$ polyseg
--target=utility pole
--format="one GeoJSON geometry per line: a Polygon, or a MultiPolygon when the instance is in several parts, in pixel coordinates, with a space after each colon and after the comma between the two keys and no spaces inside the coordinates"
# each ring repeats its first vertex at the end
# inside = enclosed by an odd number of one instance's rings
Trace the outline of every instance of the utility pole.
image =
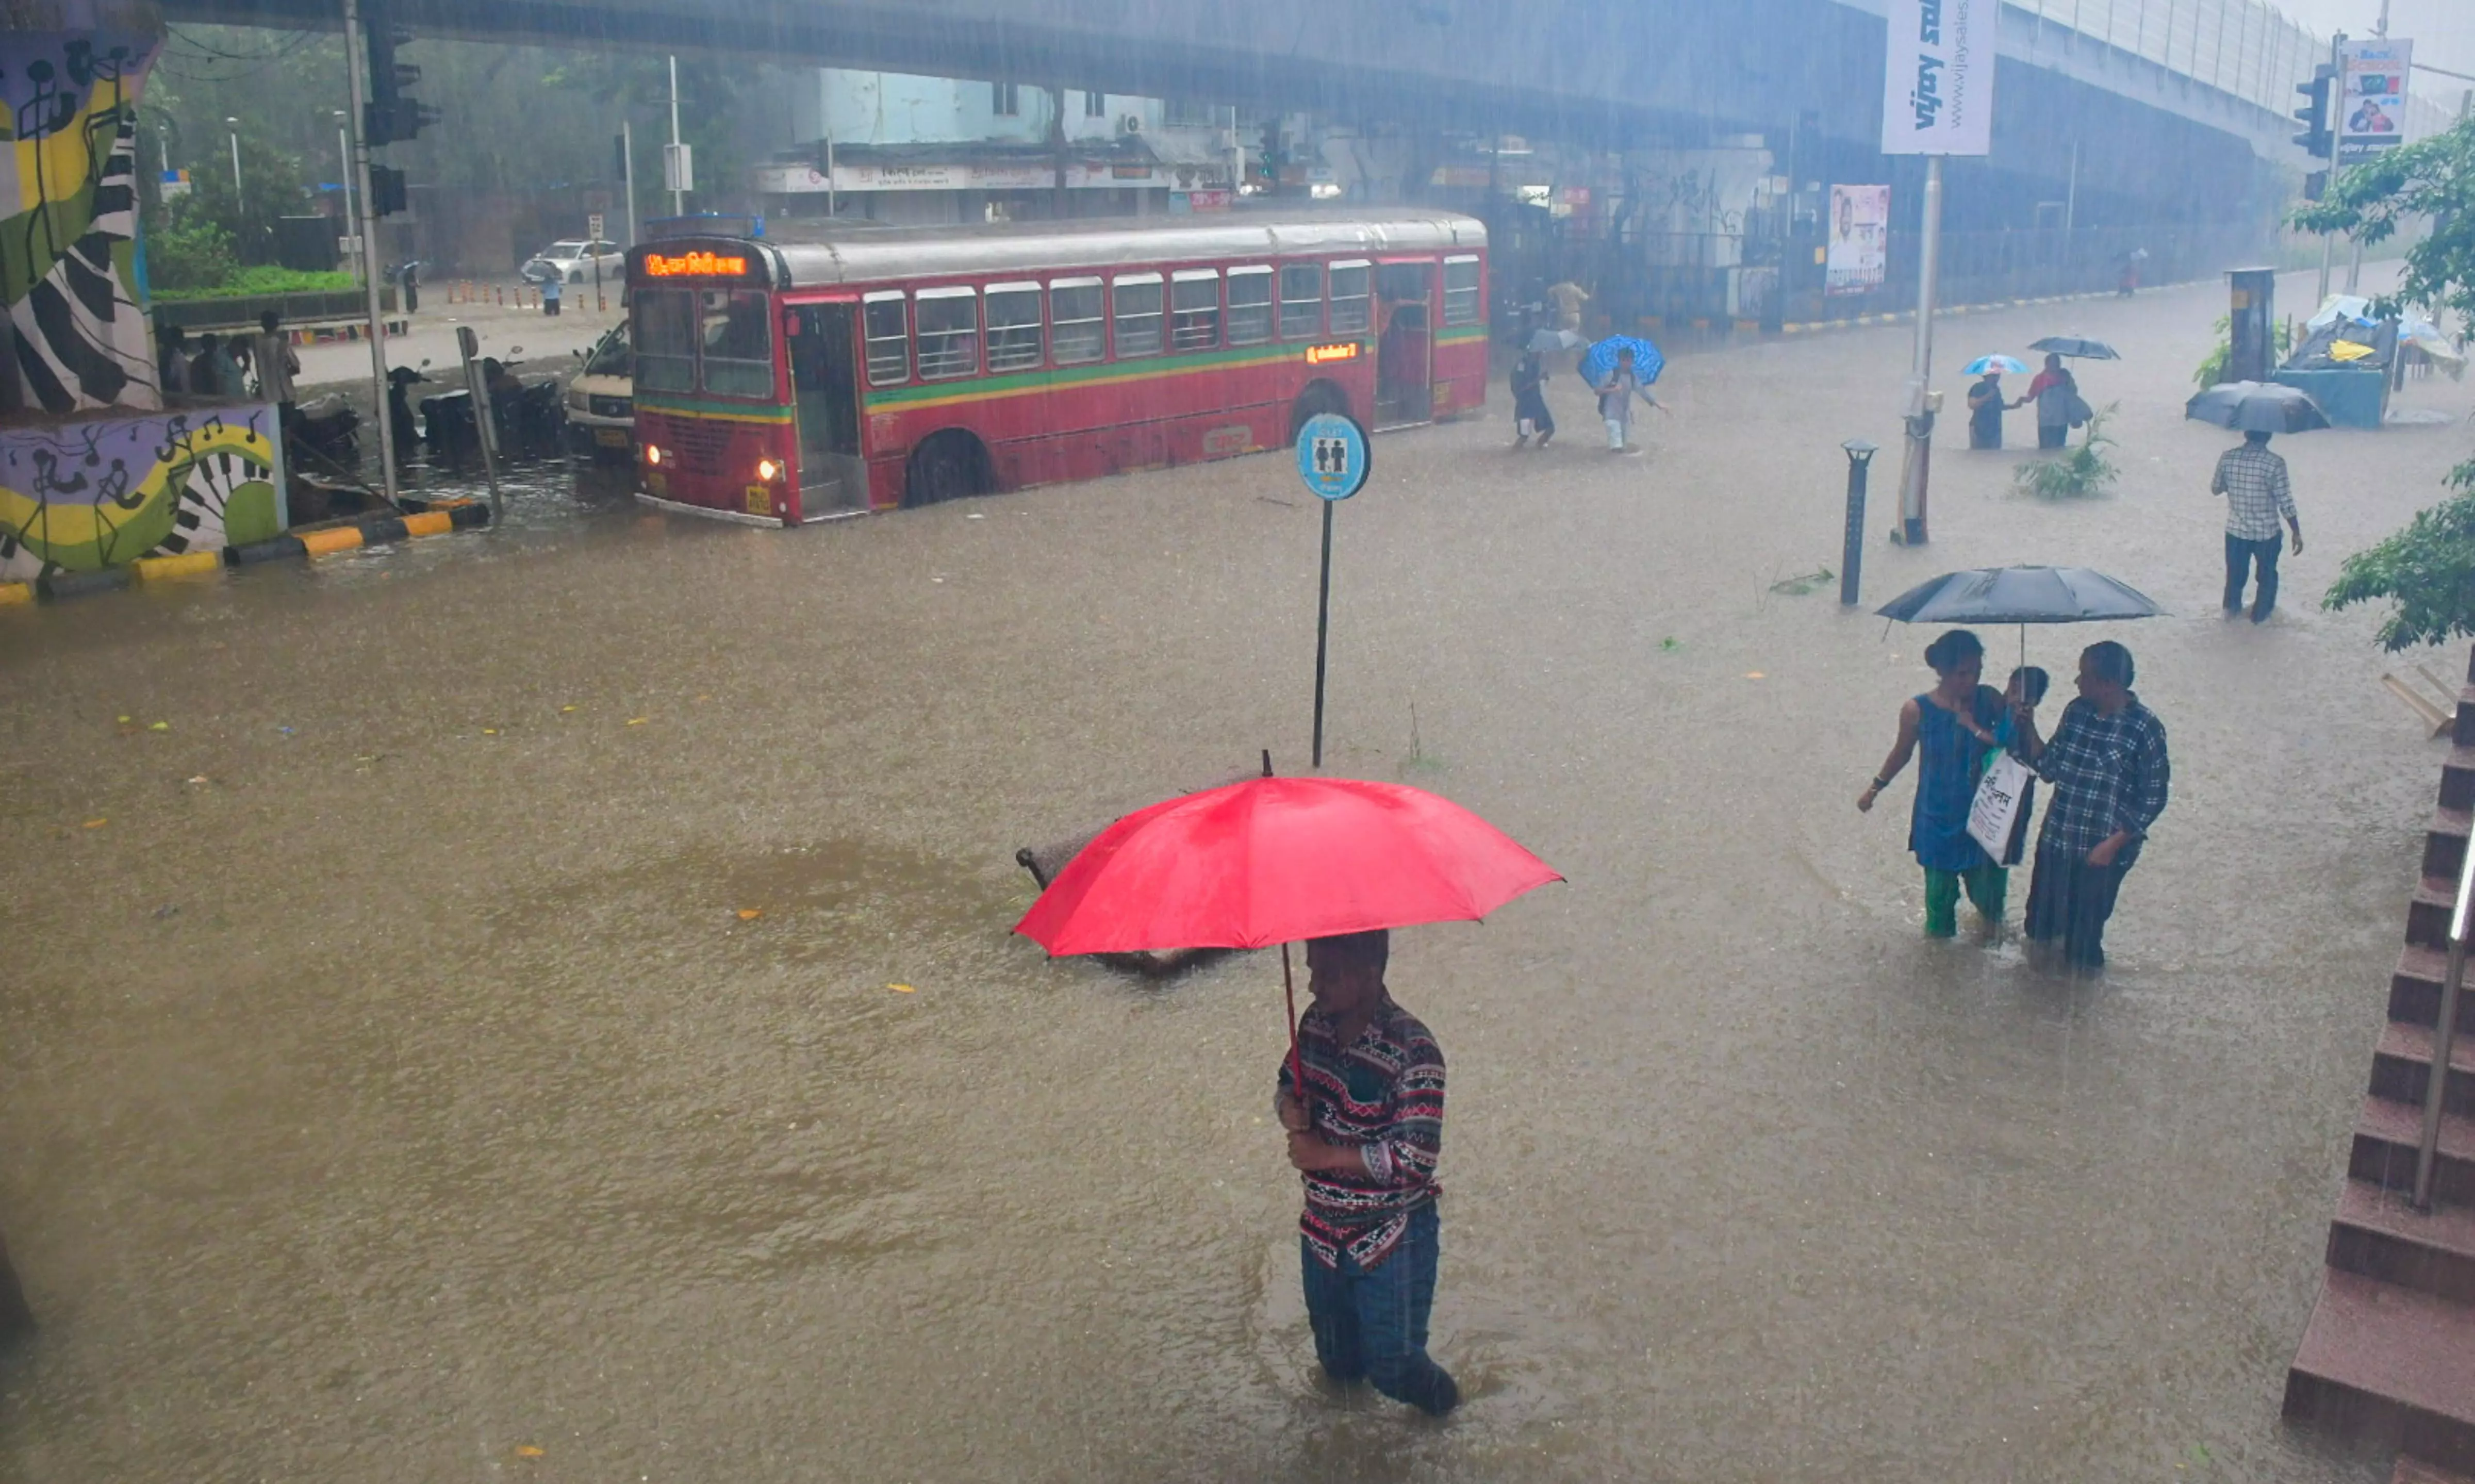
{"type": "Polygon", "coordinates": [[[352,156],[352,173],[357,182],[359,216],[355,229],[360,239],[368,335],[373,367],[373,384],[380,454],[381,488],[391,509],[397,508],[398,486],[393,420],[387,414],[387,375],[380,274],[377,246],[369,148],[357,130],[366,115],[367,46],[357,0],[341,0],[347,53],[349,114],[346,121],[348,148],[352,156]]]}
{"type": "Polygon", "coordinates": [[[670,105],[670,138],[672,160],[669,173],[674,183],[672,190],[674,216],[684,216],[683,192],[677,185],[678,173],[677,158],[680,146],[679,106],[675,54],[669,57],[670,105]]]}
{"type": "Polygon", "coordinates": [[[622,137],[623,171],[626,218],[628,246],[632,248],[640,242],[634,179],[631,121],[623,117],[622,137]]]}
{"type": "Polygon", "coordinates": [[[1065,90],[1061,85],[1052,85],[1048,90],[1051,112],[1049,142],[1051,147],[1053,179],[1051,214],[1053,219],[1064,219],[1067,214],[1067,145],[1066,130],[1065,90]]]}
{"type": "Polygon", "coordinates": [[[235,199],[236,210],[242,191],[242,175],[237,134],[238,118],[229,116],[226,120],[230,141],[231,158],[235,199]]]}
{"type": "MultiPolygon", "coordinates": [[[[2332,70],[2328,92],[2328,126],[2332,140],[2328,157],[2333,175],[2335,170],[2337,150],[2334,142],[2344,88],[2342,47],[2347,37],[2344,32],[2334,33],[2331,48],[2330,62],[2332,70]]],[[[2315,312],[2329,297],[2333,259],[2334,236],[2324,232],[2322,257],[2319,272],[2315,312]]]]}
{"type": "MultiPolygon", "coordinates": [[[[346,238],[357,238],[358,227],[355,209],[354,169],[347,124],[349,113],[340,109],[334,111],[337,127],[346,238]]],[[[355,251],[352,255],[352,269],[357,278],[361,270],[360,255],[355,251]]]]}
{"type": "Polygon", "coordinates": [[[1932,363],[1933,324],[1938,293],[1939,245],[1944,191],[1944,156],[1928,155],[1921,231],[1920,282],[1911,380],[1905,424],[1906,445],[1901,482],[1899,542],[1911,546],[1924,545],[1928,540],[1926,506],[1932,434],[1938,399],[1929,391],[1932,363]]]}

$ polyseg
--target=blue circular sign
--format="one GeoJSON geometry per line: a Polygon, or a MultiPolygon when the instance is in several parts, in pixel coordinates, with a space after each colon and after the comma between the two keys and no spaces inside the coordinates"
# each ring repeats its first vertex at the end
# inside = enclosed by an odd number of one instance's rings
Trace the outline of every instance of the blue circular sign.
{"type": "Polygon", "coordinates": [[[1339,414],[1324,413],[1309,418],[1301,427],[1295,447],[1299,473],[1309,491],[1321,499],[1335,501],[1349,499],[1364,485],[1371,467],[1371,453],[1366,433],[1354,420],[1339,414]]]}

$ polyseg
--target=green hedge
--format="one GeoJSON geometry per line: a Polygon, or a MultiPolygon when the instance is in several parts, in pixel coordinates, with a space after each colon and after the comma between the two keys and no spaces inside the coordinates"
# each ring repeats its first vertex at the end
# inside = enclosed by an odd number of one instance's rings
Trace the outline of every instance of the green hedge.
{"type": "Polygon", "coordinates": [[[294,270],[272,266],[257,266],[239,269],[212,287],[157,289],[152,297],[158,301],[172,302],[275,296],[295,293],[320,293],[352,291],[357,284],[352,273],[338,271],[318,272],[294,270]]]}

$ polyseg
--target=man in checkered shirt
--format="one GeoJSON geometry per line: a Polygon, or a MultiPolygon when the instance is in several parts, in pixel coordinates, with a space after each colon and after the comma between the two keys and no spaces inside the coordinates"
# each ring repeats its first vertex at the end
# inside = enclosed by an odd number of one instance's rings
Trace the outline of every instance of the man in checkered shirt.
{"type": "Polygon", "coordinates": [[[2303,551],[2303,538],[2291,496],[2286,461],[2268,450],[2269,432],[2256,429],[2245,433],[2245,442],[2220,455],[2212,482],[2212,492],[2227,498],[2228,511],[2225,539],[2226,583],[2222,606],[2229,616],[2242,611],[2244,587],[2255,566],[2259,578],[2250,621],[2263,622],[2274,608],[2278,586],[2277,564],[2281,547],[2280,517],[2292,532],[2294,553],[2303,551]]]}
{"type": "Polygon", "coordinates": [[[2077,698],[2067,707],[2050,741],[2037,737],[2032,719],[2022,714],[2022,742],[2036,772],[2054,787],[2038,841],[2026,913],[2026,937],[2033,944],[2061,940],[2065,958],[2074,969],[2093,971],[2104,966],[2103,934],[2123,879],[2138,858],[2147,831],[2168,804],[2170,773],[2165,728],[2130,689],[2135,673],[2132,656],[2124,645],[2109,641],[2088,646],[2080,658],[2077,698]]]}

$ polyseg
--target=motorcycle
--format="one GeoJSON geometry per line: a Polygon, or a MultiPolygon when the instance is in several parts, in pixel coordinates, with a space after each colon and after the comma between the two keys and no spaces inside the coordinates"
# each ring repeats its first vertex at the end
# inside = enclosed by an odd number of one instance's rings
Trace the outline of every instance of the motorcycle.
{"type": "Polygon", "coordinates": [[[314,460],[339,471],[357,466],[359,455],[356,433],[359,419],[356,411],[340,395],[329,394],[298,406],[287,429],[287,442],[295,450],[306,450],[314,460]]]}

